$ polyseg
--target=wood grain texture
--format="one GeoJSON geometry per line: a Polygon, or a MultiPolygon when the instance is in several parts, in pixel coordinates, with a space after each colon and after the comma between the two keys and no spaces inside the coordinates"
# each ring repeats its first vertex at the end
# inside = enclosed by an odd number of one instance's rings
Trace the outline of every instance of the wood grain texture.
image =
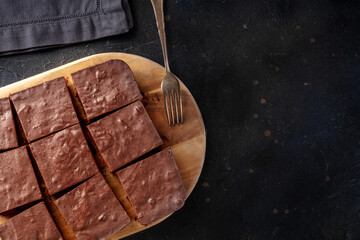
{"type": "MultiPolygon", "coordinates": [[[[182,82],[180,83],[183,100],[184,118],[184,124],[172,127],[168,126],[160,86],[161,81],[165,74],[165,69],[160,65],[148,59],[135,55],[120,53],[105,53],[84,58],[65,65],[40,74],[1,88],[0,89],[0,97],[7,97],[10,93],[14,93],[22,90],[59,77],[64,76],[66,79],[80,118],[84,118],[80,105],[76,98],[76,92],[72,81],[71,74],[72,73],[85,68],[99,64],[111,59],[120,59],[126,62],[134,73],[135,79],[140,89],[144,96],[143,102],[155,126],[163,139],[164,143],[160,148],[170,147],[174,155],[187,191],[187,196],[189,196],[196,184],[200,175],[204,162],[206,143],[206,138],[205,129],[202,117],[197,105],[190,92],[182,82]]],[[[102,172],[115,194],[125,207],[132,220],[130,224],[120,231],[109,237],[108,239],[119,239],[143,230],[155,225],[164,220],[167,216],[147,226],[141,225],[135,218],[135,214],[133,209],[128,201],[119,181],[115,175],[110,173],[109,169],[104,165],[99,154],[96,152],[95,157],[102,172]]],[[[50,205],[58,225],[63,234],[66,239],[75,239],[74,234],[69,228],[66,223],[61,217],[50,199],[48,203],[50,205]]],[[[0,223],[5,222],[9,217],[0,215],[0,223]]]]}

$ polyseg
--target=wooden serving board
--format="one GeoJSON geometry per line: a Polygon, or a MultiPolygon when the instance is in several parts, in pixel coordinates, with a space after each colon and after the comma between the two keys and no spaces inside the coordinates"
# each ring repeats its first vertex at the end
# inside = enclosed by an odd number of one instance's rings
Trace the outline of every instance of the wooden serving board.
{"type": "MultiPolygon", "coordinates": [[[[174,155],[187,192],[188,197],[196,185],[204,163],[206,143],[206,138],[205,129],[202,117],[198,107],[194,99],[189,91],[184,84],[180,81],[183,102],[184,124],[170,127],[167,122],[162,95],[160,87],[161,81],[165,75],[165,69],[160,65],[148,59],[136,55],[121,53],[105,53],[87,57],[23,80],[7,86],[0,88],[0,98],[7,97],[10,93],[14,93],[50,80],[63,76],[67,79],[69,88],[73,98],[75,93],[71,73],[106,61],[112,59],[120,59],[126,62],[134,73],[135,79],[140,89],[144,96],[143,102],[154,124],[161,136],[164,142],[160,149],[170,147],[174,155]]],[[[120,231],[112,235],[107,239],[119,239],[143,230],[155,225],[164,220],[167,216],[147,226],[141,225],[135,218],[135,212],[128,201],[119,181],[108,169],[104,168],[102,172],[114,192],[121,202],[132,219],[130,224],[120,231]]],[[[76,239],[74,234],[59,213],[56,207],[53,203],[53,199],[45,199],[51,210],[57,224],[65,239],[76,239]]],[[[0,216],[0,224],[6,221],[10,216],[0,216]]]]}

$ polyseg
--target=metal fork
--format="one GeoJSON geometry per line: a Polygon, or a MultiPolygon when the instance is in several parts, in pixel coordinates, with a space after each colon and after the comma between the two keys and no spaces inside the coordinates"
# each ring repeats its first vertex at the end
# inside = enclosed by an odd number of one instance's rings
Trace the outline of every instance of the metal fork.
{"type": "Polygon", "coordinates": [[[166,74],[162,81],[161,86],[163,96],[167,119],[170,126],[183,123],[183,115],[181,94],[179,80],[175,75],[171,73],[169,66],[168,60],[168,56],[166,43],[165,26],[164,19],[163,0],[151,0],[154,11],[159,35],[163,54],[164,59],[164,63],[166,71],[166,74]]]}

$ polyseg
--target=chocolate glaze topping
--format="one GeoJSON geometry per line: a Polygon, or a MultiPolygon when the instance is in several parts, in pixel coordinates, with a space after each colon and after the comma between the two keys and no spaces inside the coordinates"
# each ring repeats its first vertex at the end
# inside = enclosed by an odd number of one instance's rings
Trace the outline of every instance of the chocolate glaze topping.
{"type": "Polygon", "coordinates": [[[1,195],[0,204],[0,213],[40,199],[42,198],[38,183],[27,151],[26,147],[22,147],[6,152],[0,154],[0,197],[1,195]]]}
{"type": "Polygon", "coordinates": [[[120,60],[111,60],[104,63],[84,69],[72,74],[73,81],[74,81],[79,97],[88,118],[91,119],[102,114],[126,105],[137,100],[142,98],[141,94],[134,79],[133,73],[127,64],[120,60]]]}
{"type": "Polygon", "coordinates": [[[131,203],[135,210],[139,220],[142,224],[147,225],[154,221],[170,214],[182,207],[186,198],[186,192],[180,175],[174,158],[170,149],[166,149],[148,158],[126,168],[118,172],[117,173],[131,203]]]}
{"type": "Polygon", "coordinates": [[[99,173],[73,190],[56,200],[55,203],[68,223],[75,233],[77,238],[80,240],[104,239],[114,233],[120,230],[128,224],[130,220],[124,209],[111,190],[100,173],[99,173]]]}
{"type": "Polygon", "coordinates": [[[77,123],[78,121],[64,78],[58,78],[51,81],[49,81],[31,88],[29,88],[11,95],[9,96],[13,102],[26,136],[29,141],[32,141],[77,123]]]}
{"type": "Polygon", "coordinates": [[[3,150],[16,147],[18,146],[16,131],[14,123],[13,115],[11,109],[9,98],[2,98],[4,99],[0,99],[0,150],[3,150]]]}
{"type": "Polygon", "coordinates": [[[80,126],[81,125],[75,125],[45,138],[41,139],[30,144],[30,147],[50,194],[54,194],[78,183],[98,173],[98,170],[80,126]]]}
{"type": "Polygon", "coordinates": [[[3,240],[22,240],[26,239],[47,240],[58,240],[62,239],[62,238],[51,217],[48,211],[43,202],[40,203],[21,213],[12,218],[8,221],[0,226],[0,238],[3,240]]]}
{"type": "Polygon", "coordinates": [[[87,126],[98,148],[111,171],[114,171],[139,157],[162,144],[162,141],[150,118],[141,102],[138,101],[128,106],[101,119],[87,126]]]}

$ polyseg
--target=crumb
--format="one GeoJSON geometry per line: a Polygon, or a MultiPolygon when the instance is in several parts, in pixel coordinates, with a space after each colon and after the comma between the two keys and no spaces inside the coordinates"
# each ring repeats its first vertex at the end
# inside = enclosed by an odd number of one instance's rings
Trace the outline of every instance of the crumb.
{"type": "Polygon", "coordinates": [[[271,135],[271,131],[270,130],[266,130],[264,133],[265,136],[268,137],[271,135]]]}
{"type": "Polygon", "coordinates": [[[208,197],[206,199],[205,197],[205,202],[208,203],[212,200],[208,197]]]}
{"type": "Polygon", "coordinates": [[[226,170],[229,171],[231,170],[231,166],[228,164],[226,164],[226,170]]]}
{"type": "Polygon", "coordinates": [[[169,22],[171,19],[170,15],[166,15],[165,17],[165,21],[169,22]]]}
{"type": "Polygon", "coordinates": [[[251,174],[255,173],[255,170],[254,169],[250,169],[248,170],[249,174],[251,174]]]}
{"type": "Polygon", "coordinates": [[[253,83],[253,85],[257,86],[258,84],[259,86],[259,81],[257,80],[256,79],[253,83]]]}
{"type": "Polygon", "coordinates": [[[289,209],[285,209],[284,212],[285,214],[289,214],[290,210],[289,212],[289,209]]]}
{"type": "Polygon", "coordinates": [[[243,29],[247,30],[248,28],[247,24],[243,24],[242,27],[243,29]]]}
{"type": "Polygon", "coordinates": [[[253,113],[253,118],[256,119],[260,116],[259,115],[255,113],[254,115],[253,113]]]}
{"type": "Polygon", "coordinates": [[[275,72],[276,70],[278,72],[280,69],[277,65],[275,68],[275,72]]]}
{"type": "Polygon", "coordinates": [[[261,98],[260,100],[262,104],[266,104],[266,99],[265,98],[261,98]]]}
{"type": "Polygon", "coordinates": [[[328,176],[326,176],[325,179],[326,182],[328,182],[332,179],[328,176]]]}
{"type": "Polygon", "coordinates": [[[202,183],[203,188],[204,187],[210,187],[209,183],[205,181],[202,183]]]}
{"type": "Polygon", "coordinates": [[[337,55],[334,53],[332,53],[331,56],[334,57],[337,55]]]}
{"type": "Polygon", "coordinates": [[[310,83],[306,82],[305,81],[304,86],[308,86],[309,84],[310,83]]]}
{"type": "Polygon", "coordinates": [[[301,28],[300,24],[299,26],[298,24],[295,28],[297,29],[295,30],[300,30],[301,28]]]}
{"type": "Polygon", "coordinates": [[[278,144],[279,142],[276,138],[274,141],[274,144],[278,144]]]}
{"type": "Polygon", "coordinates": [[[310,38],[310,43],[315,43],[315,38],[310,38]]]}
{"type": "Polygon", "coordinates": [[[278,213],[278,209],[274,208],[273,211],[274,214],[277,214],[278,213]]]}
{"type": "Polygon", "coordinates": [[[306,135],[304,135],[305,140],[308,136],[306,135]]]}

